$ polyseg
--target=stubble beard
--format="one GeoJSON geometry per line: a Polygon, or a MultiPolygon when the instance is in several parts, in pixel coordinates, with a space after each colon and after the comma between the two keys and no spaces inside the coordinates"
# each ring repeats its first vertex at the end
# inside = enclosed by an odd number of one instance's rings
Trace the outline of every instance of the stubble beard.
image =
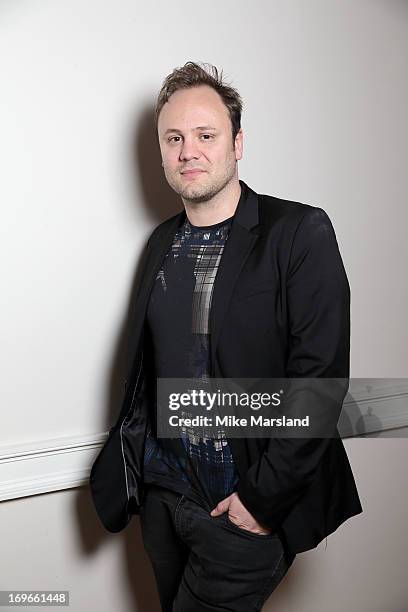
{"type": "Polygon", "coordinates": [[[181,196],[185,203],[192,204],[197,204],[207,202],[217,195],[221,191],[231,182],[235,174],[236,166],[236,161],[234,158],[234,163],[228,164],[224,174],[211,181],[210,179],[202,184],[183,184],[183,179],[179,180],[176,178],[166,174],[167,181],[171,187],[177,194],[181,196]]]}

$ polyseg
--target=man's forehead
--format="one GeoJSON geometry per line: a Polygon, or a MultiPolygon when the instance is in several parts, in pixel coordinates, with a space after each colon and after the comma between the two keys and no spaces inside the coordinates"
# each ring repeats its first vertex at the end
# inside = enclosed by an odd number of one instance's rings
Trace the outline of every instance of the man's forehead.
{"type": "Polygon", "coordinates": [[[190,87],[186,87],[178,89],[169,97],[168,102],[174,102],[178,99],[187,98],[206,99],[210,99],[216,101],[222,101],[221,97],[216,90],[212,87],[206,84],[202,84],[196,85],[190,87]]]}
{"type": "Polygon", "coordinates": [[[173,121],[177,118],[179,123],[186,121],[192,125],[194,129],[205,128],[216,128],[223,120],[229,118],[228,110],[218,93],[208,86],[202,86],[189,89],[179,90],[175,92],[164,105],[159,117],[160,123],[167,123],[170,121],[171,125],[166,125],[165,128],[181,128],[173,121]],[[199,89],[203,91],[193,91],[199,89]]]}

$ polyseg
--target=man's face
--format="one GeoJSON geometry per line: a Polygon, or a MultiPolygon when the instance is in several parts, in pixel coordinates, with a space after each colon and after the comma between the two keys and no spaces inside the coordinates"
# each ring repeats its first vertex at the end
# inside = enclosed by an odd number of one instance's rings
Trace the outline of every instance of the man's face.
{"type": "Polygon", "coordinates": [[[176,91],[162,108],[158,120],[158,135],[165,175],[169,184],[186,202],[202,202],[210,200],[238,175],[236,161],[242,158],[243,135],[241,129],[237,135],[233,145],[231,121],[228,110],[218,93],[206,84],[195,87],[176,91]]]}

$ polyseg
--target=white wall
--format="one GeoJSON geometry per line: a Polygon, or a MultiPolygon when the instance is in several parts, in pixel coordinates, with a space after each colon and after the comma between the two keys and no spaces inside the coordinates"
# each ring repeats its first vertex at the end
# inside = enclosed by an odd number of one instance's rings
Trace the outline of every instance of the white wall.
{"type": "MultiPolygon", "coordinates": [[[[0,498],[2,555],[1,588],[50,588],[58,582],[78,595],[70,605],[75,612],[86,610],[91,599],[103,610],[112,609],[112,600],[100,594],[107,580],[112,594],[131,591],[134,576],[127,566],[133,555],[146,560],[132,529],[96,547],[95,541],[103,538],[85,490],[77,487],[86,480],[87,468],[119,407],[122,390],[128,309],[140,253],[150,229],[182,208],[163,180],[151,115],[154,98],[166,74],[187,60],[203,60],[219,65],[244,98],[244,158],[240,163],[240,176],[255,190],[323,207],[333,221],[352,291],[352,376],[357,377],[406,377],[408,352],[405,327],[408,293],[405,265],[408,249],[405,233],[408,217],[406,204],[408,135],[406,66],[408,47],[408,4],[397,0],[259,0],[253,4],[240,0],[199,5],[184,1],[144,3],[131,1],[4,1],[0,3],[0,199],[1,203],[0,258],[2,290],[0,498]],[[62,573],[48,572],[56,548],[62,573]],[[31,567],[31,579],[25,576],[25,563],[31,567]]],[[[327,549],[301,554],[281,590],[278,610],[309,612],[335,612],[346,605],[357,612],[401,612],[408,603],[408,591],[399,569],[405,565],[407,482],[401,466],[407,459],[405,439],[353,440],[346,441],[365,511],[329,537],[327,549]]],[[[124,597],[117,609],[135,609],[135,602],[124,597]]]]}

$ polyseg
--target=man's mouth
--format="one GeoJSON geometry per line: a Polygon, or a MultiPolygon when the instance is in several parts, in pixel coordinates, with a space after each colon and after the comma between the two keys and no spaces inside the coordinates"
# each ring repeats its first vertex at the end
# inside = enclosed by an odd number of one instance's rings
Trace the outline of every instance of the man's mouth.
{"type": "Polygon", "coordinates": [[[189,170],[186,170],[181,173],[182,174],[188,176],[192,176],[200,174],[204,172],[203,170],[199,169],[193,169],[189,170]]]}

